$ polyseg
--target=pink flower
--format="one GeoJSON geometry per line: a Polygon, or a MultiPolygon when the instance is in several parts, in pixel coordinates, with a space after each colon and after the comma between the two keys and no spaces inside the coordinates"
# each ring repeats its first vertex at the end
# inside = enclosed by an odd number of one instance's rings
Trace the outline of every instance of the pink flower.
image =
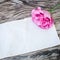
{"type": "Polygon", "coordinates": [[[38,26],[43,29],[49,29],[51,26],[52,28],[52,26],[54,22],[51,15],[48,11],[43,10],[39,7],[37,8],[32,10],[32,19],[34,23],[38,26]]]}

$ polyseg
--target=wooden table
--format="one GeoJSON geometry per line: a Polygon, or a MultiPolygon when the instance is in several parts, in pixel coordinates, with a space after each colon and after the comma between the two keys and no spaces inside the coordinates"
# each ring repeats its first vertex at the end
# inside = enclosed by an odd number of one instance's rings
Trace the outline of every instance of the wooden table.
{"type": "MultiPolygon", "coordinates": [[[[54,17],[56,29],[59,36],[60,38],[60,1],[59,0],[55,0],[51,1],[53,0],[49,1],[50,0],[47,1],[43,1],[35,3],[37,4],[33,3],[28,4],[30,3],[24,3],[22,2],[18,3],[14,3],[9,1],[10,2],[5,2],[0,4],[0,24],[6,22],[12,21],[13,20],[17,20],[27,17],[31,16],[31,14],[30,14],[32,9],[38,6],[40,6],[44,9],[49,10],[52,14],[53,18],[54,17]]],[[[1,60],[60,60],[60,44],[59,46],[51,47],[52,48],[48,48],[41,50],[37,50],[39,51],[32,52],[25,54],[14,56],[9,57],[2,59],[0,59],[1,60]]]]}

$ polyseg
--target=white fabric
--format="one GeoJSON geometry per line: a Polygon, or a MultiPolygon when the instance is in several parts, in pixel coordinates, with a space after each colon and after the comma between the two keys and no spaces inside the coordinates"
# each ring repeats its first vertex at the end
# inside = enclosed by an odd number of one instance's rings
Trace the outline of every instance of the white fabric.
{"type": "Polygon", "coordinates": [[[16,21],[8,22],[1,24],[0,25],[0,58],[9,57],[7,56],[12,56],[20,54],[24,54],[25,53],[34,51],[39,50],[50,47],[55,46],[60,44],[60,41],[57,35],[56,30],[54,25],[48,30],[44,30],[40,28],[33,23],[31,19],[31,17],[30,17],[16,21]]]}

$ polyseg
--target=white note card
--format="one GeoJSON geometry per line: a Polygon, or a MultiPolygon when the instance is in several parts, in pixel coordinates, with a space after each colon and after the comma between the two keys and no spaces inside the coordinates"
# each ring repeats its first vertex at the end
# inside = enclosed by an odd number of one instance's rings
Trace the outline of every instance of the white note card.
{"type": "Polygon", "coordinates": [[[46,48],[52,47],[60,44],[60,40],[59,40],[54,24],[50,29],[46,30],[39,28],[36,24],[35,25],[31,19],[31,17],[27,17],[29,18],[26,18],[19,20],[8,22],[1,24],[0,25],[0,59],[3,58],[11,56],[16,56],[14,55],[22,54],[35,51],[38,50],[40,50],[46,48]]]}

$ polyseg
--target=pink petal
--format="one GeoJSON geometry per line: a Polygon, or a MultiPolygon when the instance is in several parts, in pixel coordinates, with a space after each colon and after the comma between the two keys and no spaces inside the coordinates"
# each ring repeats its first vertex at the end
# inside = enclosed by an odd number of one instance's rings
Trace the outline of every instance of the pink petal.
{"type": "Polygon", "coordinates": [[[51,15],[48,11],[43,10],[39,7],[37,8],[32,10],[32,19],[34,23],[38,26],[43,29],[49,29],[53,24],[54,23],[51,15]]]}

